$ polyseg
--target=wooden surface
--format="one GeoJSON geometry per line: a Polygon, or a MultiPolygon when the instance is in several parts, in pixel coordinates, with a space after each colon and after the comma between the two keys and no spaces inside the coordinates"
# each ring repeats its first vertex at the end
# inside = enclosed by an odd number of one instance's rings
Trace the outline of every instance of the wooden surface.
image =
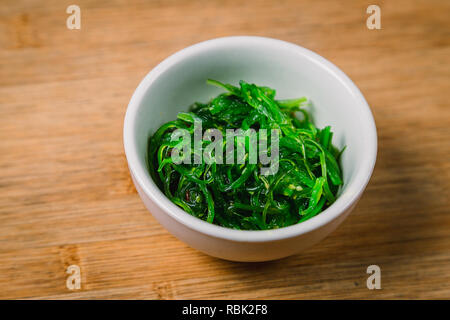
{"type": "Polygon", "coordinates": [[[217,1],[106,1],[58,0],[44,1],[2,0],[0,8],[0,298],[85,298],[214,299],[395,298],[450,298],[450,143],[450,37],[450,1],[239,1],[235,0],[217,1]],[[191,44],[214,37],[243,34],[267,36],[294,42],[315,51],[335,63],[355,81],[372,107],[379,134],[379,154],[374,174],[363,197],[353,213],[331,236],[304,253],[278,261],[254,264],[225,262],[202,254],[177,240],[158,224],[143,206],[130,179],[122,145],[122,125],[127,104],[135,88],[146,73],[167,56],[191,44]],[[65,8],[74,2],[81,7],[81,30],[67,30],[65,8]],[[81,290],[70,291],[66,287],[66,268],[73,263],[81,267],[81,290]],[[381,6],[381,30],[367,30],[366,9],[370,3],[381,6]],[[381,290],[368,290],[366,269],[371,263],[381,267],[381,290]]]}

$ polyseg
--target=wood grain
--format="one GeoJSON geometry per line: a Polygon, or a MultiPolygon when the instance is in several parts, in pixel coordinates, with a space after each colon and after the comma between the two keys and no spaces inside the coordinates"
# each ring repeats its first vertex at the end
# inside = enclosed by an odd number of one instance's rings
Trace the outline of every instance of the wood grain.
{"type": "Polygon", "coordinates": [[[367,1],[311,1],[288,0],[266,1],[192,1],[170,0],[165,1],[5,0],[0,7],[0,298],[47,299],[147,298],[152,299],[250,299],[359,298],[363,299],[394,298],[450,298],[450,106],[450,37],[450,1],[377,1],[382,13],[382,30],[368,30],[365,26],[367,1]],[[142,77],[161,60],[185,46],[214,37],[243,34],[267,36],[294,42],[317,52],[335,63],[355,81],[372,107],[379,133],[379,154],[372,180],[356,209],[340,228],[325,240],[304,253],[278,261],[254,264],[225,262],[202,254],[181,243],[160,226],[143,206],[130,179],[122,145],[123,118],[129,98],[142,77]],[[82,30],[67,30],[65,8],[74,2],[82,8],[82,30]],[[382,273],[382,290],[366,289],[366,267],[372,264],[380,265],[382,273]],[[66,288],[66,267],[77,263],[81,268],[81,290],[71,291],[66,288]]]}

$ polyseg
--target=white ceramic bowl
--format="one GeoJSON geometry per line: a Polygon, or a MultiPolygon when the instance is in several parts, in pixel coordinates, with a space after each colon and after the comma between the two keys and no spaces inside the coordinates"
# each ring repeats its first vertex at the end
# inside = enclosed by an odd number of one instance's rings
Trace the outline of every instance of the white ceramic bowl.
{"type": "Polygon", "coordinates": [[[282,258],[300,252],[321,240],[336,228],[348,215],[357,203],[371,176],[376,159],[377,147],[376,127],[369,106],[355,84],[337,67],[322,57],[302,47],[286,42],[268,38],[240,36],[209,40],[186,48],[169,57],[147,74],[133,94],[126,113],[124,125],[124,147],[131,175],[137,190],[146,207],[163,226],[179,239],[194,248],[213,256],[233,261],[264,261],[282,258]],[[338,147],[347,146],[342,158],[344,184],[335,203],[318,215],[305,222],[276,230],[254,231],[233,230],[205,222],[188,214],[169,200],[151,179],[147,167],[147,147],[148,137],[165,122],[175,119],[178,112],[187,110],[188,105],[196,101],[205,102],[223,91],[205,83],[208,78],[235,84],[241,79],[261,85],[269,86],[277,90],[277,99],[307,96],[311,102],[311,110],[316,126],[321,127],[330,124],[334,133],[333,141],[338,147]]]}

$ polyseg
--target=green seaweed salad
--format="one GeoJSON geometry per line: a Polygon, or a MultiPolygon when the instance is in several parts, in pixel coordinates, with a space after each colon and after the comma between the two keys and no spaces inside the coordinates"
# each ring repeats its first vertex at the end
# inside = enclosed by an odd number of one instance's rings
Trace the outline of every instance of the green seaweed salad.
{"type": "MultiPolygon", "coordinates": [[[[343,184],[339,160],[342,151],[332,145],[332,133],[329,126],[319,129],[315,127],[308,112],[302,108],[308,99],[275,100],[276,91],[270,88],[240,81],[239,87],[209,79],[207,83],[223,88],[226,92],[219,95],[207,103],[194,103],[188,112],[179,113],[177,119],[164,124],[149,138],[148,157],[148,164],[151,175],[160,188],[171,201],[193,216],[214,224],[229,228],[245,230],[264,230],[285,227],[310,219],[332,204],[335,200],[339,186],[343,184]],[[249,164],[247,153],[243,164],[229,164],[207,163],[203,161],[199,164],[175,164],[171,157],[175,142],[171,140],[171,133],[178,129],[185,129],[194,137],[194,121],[200,121],[204,130],[211,128],[220,130],[225,138],[227,129],[279,129],[278,169],[275,174],[265,175],[261,174],[261,163],[249,164]]],[[[194,157],[194,148],[190,147],[190,154],[182,156],[194,157]]],[[[203,145],[210,144],[211,140],[202,140],[203,145]]],[[[245,151],[249,152],[247,140],[245,151]]]]}

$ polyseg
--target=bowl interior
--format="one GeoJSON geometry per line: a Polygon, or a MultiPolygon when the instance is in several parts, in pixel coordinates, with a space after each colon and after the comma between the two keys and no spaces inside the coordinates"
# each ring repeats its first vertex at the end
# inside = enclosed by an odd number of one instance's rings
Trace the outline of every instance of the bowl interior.
{"type": "Polygon", "coordinates": [[[310,51],[292,44],[277,40],[253,37],[236,37],[208,41],[185,49],[170,57],[158,66],[144,79],[129,105],[137,104],[130,127],[134,129],[133,136],[139,166],[152,184],[147,168],[147,149],[148,137],[165,122],[175,119],[178,112],[187,110],[189,105],[196,101],[206,102],[224,90],[205,84],[208,77],[227,83],[238,84],[240,79],[277,89],[277,99],[294,98],[305,96],[310,100],[309,106],[314,122],[319,128],[329,125],[334,133],[333,142],[338,148],[347,147],[341,158],[344,180],[344,185],[340,192],[342,197],[350,198],[361,192],[369,178],[375,161],[376,149],[376,132],[371,112],[359,91],[343,72],[320,56],[310,51]],[[354,183],[359,172],[360,182],[354,183]]]}

